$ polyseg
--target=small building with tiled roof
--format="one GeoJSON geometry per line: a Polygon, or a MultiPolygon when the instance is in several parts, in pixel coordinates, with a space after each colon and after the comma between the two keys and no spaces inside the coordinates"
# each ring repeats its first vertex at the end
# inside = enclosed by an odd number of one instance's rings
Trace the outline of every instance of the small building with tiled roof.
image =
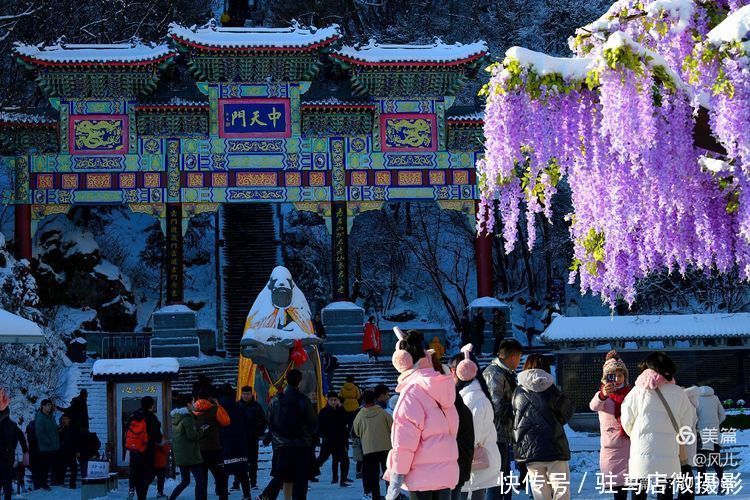
{"type": "Polygon", "coordinates": [[[115,94],[122,97],[132,97],[153,92],[156,88],[161,72],[173,62],[178,53],[166,44],[146,43],[134,39],[131,43],[121,44],[69,44],[60,41],[53,45],[46,46],[14,43],[14,52],[23,67],[37,74],[39,84],[43,91],[50,96],[81,97],[111,97],[115,94]]]}
{"type": "Polygon", "coordinates": [[[305,27],[296,22],[288,27],[276,28],[254,27],[219,27],[214,19],[201,27],[194,26],[186,27],[176,23],[169,24],[169,36],[180,45],[188,46],[201,50],[218,52],[233,51],[309,51],[318,49],[337,41],[341,36],[340,27],[335,24],[323,28],[305,27]]]}
{"type": "Polygon", "coordinates": [[[357,65],[394,65],[417,66],[446,66],[466,64],[476,61],[486,56],[489,52],[488,46],[482,41],[466,44],[459,43],[447,44],[438,39],[434,43],[422,45],[410,44],[381,44],[372,39],[365,45],[345,46],[333,52],[332,57],[357,65]]]}
{"type": "Polygon", "coordinates": [[[180,51],[188,55],[188,66],[197,80],[217,82],[238,81],[311,81],[317,74],[321,66],[318,53],[340,39],[341,35],[339,26],[334,24],[323,28],[305,27],[294,21],[291,26],[279,28],[247,27],[220,27],[213,19],[201,27],[194,26],[186,27],[173,22],[170,26],[169,35],[180,51]]]}
{"type": "Polygon", "coordinates": [[[14,46],[14,51],[20,59],[30,64],[44,66],[133,66],[153,64],[165,61],[175,56],[176,52],[165,44],[146,44],[137,41],[126,44],[67,44],[58,42],[57,44],[48,46],[17,43],[14,46]]]}
{"type": "Polygon", "coordinates": [[[381,44],[371,39],[366,45],[351,45],[332,51],[331,56],[343,69],[350,72],[353,91],[358,94],[379,97],[391,97],[408,95],[417,96],[452,96],[471,78],[475,76],[478,69],[488,58],[489,50],[485,42],[447,44],[438,39],[431,44],[381,44]]]}

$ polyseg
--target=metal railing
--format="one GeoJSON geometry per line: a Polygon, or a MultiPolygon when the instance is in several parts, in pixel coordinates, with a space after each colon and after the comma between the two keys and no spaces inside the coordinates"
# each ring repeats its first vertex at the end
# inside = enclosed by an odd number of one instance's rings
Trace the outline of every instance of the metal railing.
{"type": "Polygon", "coordinates": [[[102,358],[113,359],[124,359],[148,357],[150,354],[150,343],[151,335],[115,334],[110,334],[102,337],[102,349],[101,354],[102,358]]]}

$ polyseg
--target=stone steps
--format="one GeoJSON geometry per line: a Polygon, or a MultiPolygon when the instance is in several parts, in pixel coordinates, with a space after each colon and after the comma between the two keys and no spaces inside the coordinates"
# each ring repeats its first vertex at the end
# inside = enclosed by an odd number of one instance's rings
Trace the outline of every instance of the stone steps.
{"type": "Polygon", "coordinates": [[[238,355],[246,317],[258,294],[266,284],[273,268],[278,264],[278,245],[275,222],[274,208],[269,204],[257,204],[225,204],[222,208],[222,236],[224,243],[222,257],[222,287],[224,339],[224,349],[232,356],[238,355]]]}

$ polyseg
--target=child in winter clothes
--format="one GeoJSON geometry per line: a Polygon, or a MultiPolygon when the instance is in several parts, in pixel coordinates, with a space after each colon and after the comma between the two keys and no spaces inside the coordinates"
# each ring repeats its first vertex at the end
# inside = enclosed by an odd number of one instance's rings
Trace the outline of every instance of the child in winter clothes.
{"type": "Polygon", "coordinates": [[[164,487],[166,476],[166,472],[170,450],[170,445],[165,441],[163,441],[155,446],[155,456],[154,471],[157,482],[157,498],[165,498],[164,487]]]}
{"type": "Polygon", "coordinates": [[[318,416],[319,426],[319,432],[322,439],[320,454],[316,461],[319,468],[332,456],[332,484],[340,481],[340,487],[350,486],[348,477],[349,465],[349,459],[347,454],[349,429],[346,411],[342,408],[338,395],[334,392],[329,392],[327,404],[320,412],[318,416]]]}
{"type": "MultiPolygon", "coordinates": [[[[674,376],[676,371],[675,363],[664,353],[656,352],[648,356],[640,366],[642,372],[637,379],[634,387],[624,399],[621,410],[621,419],[622,427],[631,439],[630,455],[628,467],[629,481],[639,481],[644,483],[644,488],[633,498],[645,500],[647,495],[645,484],[649,477],[656,473],[669,477],[680,474],[681,468],[677,435],[669,415],[671,411],[679,430],[685,426],[692,427],[696,416],[695,410],[684,390],[675,384],[674,376]],[[666,401],[666,407],[658,395],[657,389],[666,401]]],[[[668,484],[664,492],[657,494],[657,499],[672,499],[672,487],[668,484]]]]}
{"type": "Polygon", "coordinates": [[[374,391],[365,391],[363,398],[364,407],[360,411],[354,421],[353,431],[361,440],[363,455],[363,484],[365,496],[370,495],[371,500],[380,500],[380,474],[386,470],[386,463],[388,452],[391,448],[390,433],[394,419],[377,404],[374,391]]]}
{"type": "Polygon", "coordinates": [[[535,500],[570,500],[569,470],[570,450],[563,425],[573,417],[574,405],[560,390],[554,383],[550,370],[549,362],[540,354],[530,354],[524,365],[524,371],[519,374],[517,387],[513,396],[514,422],[514,451],[516,461],[525,464],[528,471],[527,478],[535,500]]]}
{"type": "Polygon", "coordinates": [[[625,481],[628,470],[628,462],[630,450],[630,438],[623,429],[621,423],[621,409],[623,401],[632,388],[628,382],[629,377],[628,370],[625,364],[620,358],[616,351],[612,350],[607,354],[599,389],[590,402],[590,410],[598,412],[600,427],[600,470],[604,477],[612,477],[612,483],[615,500],[627,500],[628,492],[624,489],[625,481]]]}
{"type": "Polygon", "coordinates": [[[501,466],[501,458],[497,442],[497,435],[494,423],[494,413],[491,401],[485,394],[477,378],[478,365],[469,357],[473,347],[470,343],[462,348],[462,352],[451,359],[451,370],[461,398],[472,414],[474,440],[472,444],[474,459],[478,463],[472,468],[469,480],[462,488],[461,499],[485,500],[487,489],[498,485],[501,466]]]}
{"type": "Polygon", "coordinates": [[[438,373],[432,366],[432,359],[425,354],[423,336],[415,330],[405,335],[397,326],[394,330],[399,339],[392,360],[394,366],[400,373],[396,390],[400,396],[394,411],[391,441],[393,447],[388,456],[386,478],[390,482],[386,496],[387,500],[396,499],[402,486],[409,491],[411,499],[446,499],[459,480],[457,439],[458,417],[454,404],[455,398],[455,387],[451,376],[438,373]]]}

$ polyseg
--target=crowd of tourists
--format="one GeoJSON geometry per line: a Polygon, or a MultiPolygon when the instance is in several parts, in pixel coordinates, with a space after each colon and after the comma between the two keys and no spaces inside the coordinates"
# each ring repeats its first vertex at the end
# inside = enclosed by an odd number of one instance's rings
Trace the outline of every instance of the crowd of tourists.
{"type": "MultiPolygon", "coordinates": [[[[521,344],[512,338],[499,341],[492,361],[481,371],[471,342],[450,358],[427,343],[419,331],[397,332],[398,340],[391,362],[400,375],[394,390],[382,384],[362,390],[351,375],[338,390],[327,393],[327,404],[318,412],[310,398],[299,390],[303,374],[294,368],[285,373],[286,388],[273,399],[266,413],[250,387],[242,387],[239,399],[230,385],[215,387],[204,377],[194,385],[192,398],[171,412],[171,431],[168,443],[155,411],[155,399],[146,395],[124,426],[123,446],[129,457],[130,497],[143,500],[155,480],[158,497],[166,497],[165,480],[170,455],[180,479],[168,496],[207,499],[210,474],[217,498],[224,500],[236,489],[247,499],[304,498],[330,461],[331,483],[348,490],[347,498],[379,499],[488,500],[530,496],[535,499],[562,500],[573,497],[569,463],[572,456],[565,429],[574,412],[574,405],[555,383],[548,358],[535,352],[524,356],[521,344]],[[259,442],[272,446],[269,484],[258,485],[259,442]],[[361,491],[353,484],[361,478],[361,491]],[[264,486],[259,496],[252,490],[264,486]]],[[[694,464],[714,464],[721,484],[721,460],[705,460],[705,456],[720,454],[719,443],[700,440],[705,431],[719,428],[726,414],[710,387],[683,388],[676,384],[676,364],[663,352],[650,353],[639,366],[641,371],[632,385],[627,367],[615,350],[608,353],[589,409],[598,412],[601,430],[600,474],[608,479],[607,494],[616,500],[645,499],[650,490],[660,499],[693,499],[694,464]],[[683,444],[678,438],[687,427],[699,438],[683,444]],[[653,489],[654,475],[663,476],[661,488],[653,489]]],[[[45,399],[24,434],[9,416],[9,397],[0,390],[0,476],[6,500],[12,496],[12,482],[19,468],[30,467],[34,487],[47,489],[68,479],[70,488],[76,488],[77,471],[98,454],[100,443],[90,431],[85,389],[67,408],[58,408],[45,399]],[[22,448],[22,460],[17,457],[16,448],[22,448]]]]}

